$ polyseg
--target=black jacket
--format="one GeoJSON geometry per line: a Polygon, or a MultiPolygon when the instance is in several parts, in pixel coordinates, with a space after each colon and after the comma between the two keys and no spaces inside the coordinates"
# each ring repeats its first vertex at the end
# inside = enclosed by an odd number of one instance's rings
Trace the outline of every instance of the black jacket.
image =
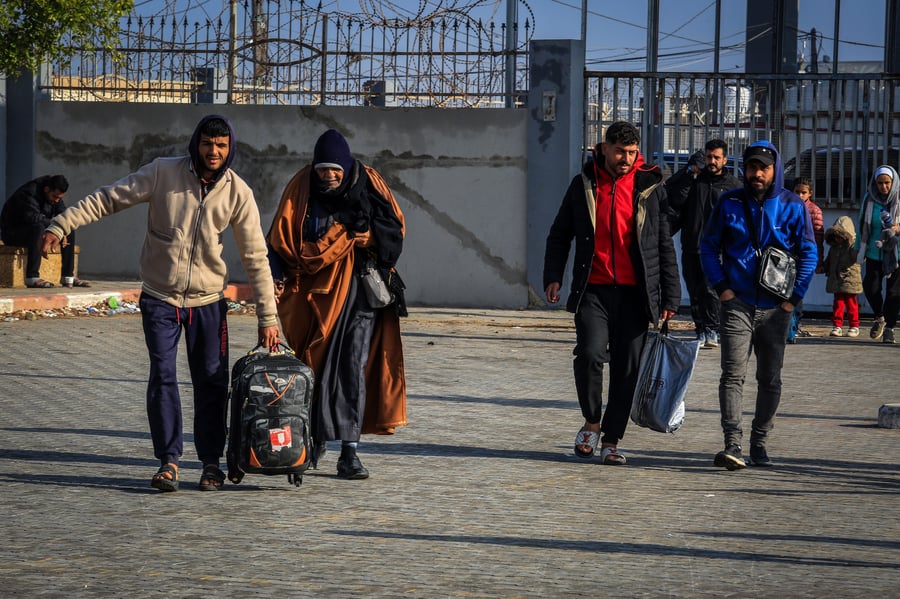
{"type": "Polygon", "coordinates": [[[726,191],[742,187],[742,183],[737,177],[724,172],[720,175],[712,175],[704,167],[696,177],[689,175],[686,167],[681,169],[666,181],[665,185],[668,197],[669,213],[672,235],[681,230],[681,244],[683,253],[699,254],[701,240],[704,228],[719,196],[726,191]]]}
{"type": "MultiPolygon", "coordinates": [[[[676,257],[667,219],[666,197],[659,168],[654,165],[643,165],[636,170],[634,176],[634,226],[637,232],[629,252],[639,283],[646,299],[645,309],[648,321],[654,323],[659,319],[660,307],[676,311],[680,302],[681,290],[676,257]]],[[[565,195],[547,238],[543,274],[544,289],[552,282],[562,283],[572,239],[576,239],[572,282],[566,308],[570,312],[577,312],[584,290],[588,283],[594,251],[595,226],[588,205],[594,203],[595,189],[593,163],[587,162],[580,175],[574,177],[565,195]]]]}
{"type": "Polygon", "coordinates": [[[20,229],[25,226],[38,224],[43,228],[47,226],[54,217],[64,211],[66,207],[63,199],[56,203],[51,203],[45,196],[43,189],[51,177],[43,176],[24,184],[15,191],[4,204],[0,218],[0,230],[8,232],[20,229]]]}

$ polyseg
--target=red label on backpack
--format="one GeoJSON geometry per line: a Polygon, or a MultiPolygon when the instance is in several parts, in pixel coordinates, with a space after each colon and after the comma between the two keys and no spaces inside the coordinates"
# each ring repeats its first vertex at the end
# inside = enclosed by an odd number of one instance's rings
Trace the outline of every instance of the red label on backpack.
{"type": "Polygon", "coordinates": [[[270,429],[269,431],[269,435],[272,451],[279,451],[284,448],[288,448],[292,447],[292,436],[290,427],[284,427],[286,428],[270,429]]]}

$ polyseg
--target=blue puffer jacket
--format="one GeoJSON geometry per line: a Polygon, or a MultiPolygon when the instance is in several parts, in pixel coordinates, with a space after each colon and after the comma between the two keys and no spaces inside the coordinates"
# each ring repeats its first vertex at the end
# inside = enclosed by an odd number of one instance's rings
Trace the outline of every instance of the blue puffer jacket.
{"type": "Polygon", "coordinates": [[[807,210],[802,200],[783,186],[783,173],[781,157],[774,145],[767,141],[760,141],[753,144],[765,146],[774,152],[776,157],[774,181],[762,203],[756,201],[748,184],[744,182],[744,187],[726,192],[720,197],[706,226],[701,244],[701,263],[709,284],[720,294],[730,288],[742,301],[761,308],[770,308],[780,304],[782,300],[757,288],[756,281],[758,258],[746,220],[745,202],[749,207],[760,249],[773,244],[793,254],[798,259],[798,274],[790,302],[795,305],[801,301],[809,287],[818,259],[813,227],[807,210]]]}

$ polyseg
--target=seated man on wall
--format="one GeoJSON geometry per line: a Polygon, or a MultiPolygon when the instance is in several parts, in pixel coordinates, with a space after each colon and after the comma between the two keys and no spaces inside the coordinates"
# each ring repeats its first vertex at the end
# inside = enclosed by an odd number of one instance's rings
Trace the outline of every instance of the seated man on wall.
{"type": "MultiPolygon", "coordinates": [[[[26,287],[37,288],[45,288],[54,287],[54,283],[40,278],[41,255],[41,237],[52,218],[64,211],[66,207],[63,200],[69,185],[64,175],[45,175],[21,185],[9,198],[0,213],[0,239],[7,245],[24,247],[28,249],[25,277],[26,287]]],[[[61,284],[66,287],[90,287],[89,283],[74,277],[75,253],[74,233],[61,241],[62,277],[61,284]]]]}

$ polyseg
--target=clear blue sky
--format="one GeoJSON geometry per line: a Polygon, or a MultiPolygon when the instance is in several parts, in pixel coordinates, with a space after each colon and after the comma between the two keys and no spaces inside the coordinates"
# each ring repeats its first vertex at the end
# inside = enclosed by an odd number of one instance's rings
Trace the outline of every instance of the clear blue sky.
{"type": "MultiPolygon", "coordinates": [[[[588,61],[600,68],[614,68],[622,63],[614,61],[625,58],[630,68],[641,69],[646,65],[647,23],[647,0],[632,1],[588,0],[587,37],[588,61]]],[[[711,70],[713,44],[715,37],[715,0],[660,0],[659,70],[711,70]]],[[[841,0],[840,5],[839,32],[841,43],[838,50],[840,60],[883,60],[885,0],[841,0]]],[[[536,37],[580,37],[582,2],[578,0],[542,0],[530,2],[537,24],[536,37]]],[[[835,0],[799,0],[799,35],[806,34],[805,45],[797,49],[809,59],[811,52],[809,32],[814,27],[819,37],[819,55],[834,56],[835,20],[835,0]]],[[[747,1],[743,0],[722,0],[721,46],[733,48],[724,50],[720,57],[720,69],[724,71],[743,70],[747,1]]]]}
{"type": "MultiPolygon", "coordinates": [[[[587,59],[589,69],[642,70],[646,64],[647,26],[647,0],[587,0],[587,59]]],[[[660,0],[659,71],[711,71],[713,66],[713,45],[715,37],[715,0],[660,0]]],[[[508,0],[322,0],[322,11],[350,14],[366,13],[407,19],[419,14],[423,15],[464,13],[487,22],[505,22],[508,0]]],[[[883,60],[885,2],[894,0],[841,0],[839,24],[840,45],[838,49],[840,61],[883,60]]],[[[582,0],[518,0],[517,7],[519,25],[523,28],[526,18],[532,23],[535,39],[581,38],[582,0]]],[[[835,0],[797,0],[799,4],[799,29],[804,36],[797,51],[809,58],[811,54],[809,31],[814,27],[819,35],[819,54],[831,57],[835,54],[835,0]]],[[[722,10],[720,70],[724,72],[739,72],[743,70],[747,0],[722,0],[722,10]]],[[[162,10],[187,13],[193,18],[216,17],[228,9],[229,0],[134,0],[139,14],[153,14],[162,10]]],[[[320,0],[306,0],[306,6],[316,6],[320,0]]]]}

